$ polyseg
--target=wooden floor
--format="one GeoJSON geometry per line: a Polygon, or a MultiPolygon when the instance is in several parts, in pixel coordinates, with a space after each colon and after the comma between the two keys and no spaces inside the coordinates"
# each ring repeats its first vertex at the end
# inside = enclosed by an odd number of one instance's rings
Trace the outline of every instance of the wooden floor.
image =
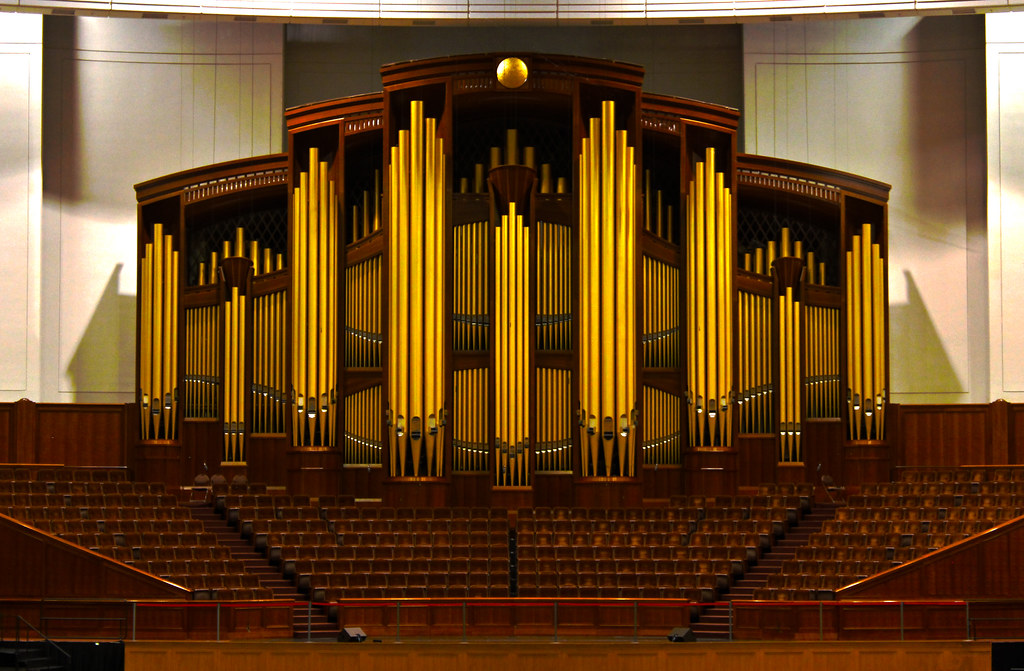
{"type": "Polygon", "coordinates": [[[991,643],[987,642],[800,642],[788,643],[770,642],[674,643],[664,639],[621,642],[588,642],[514,641],[461,643],[456,641],[422,642],[303,643],[299,642],[149,642],[125,643],[125,671],[165,671],[200,668],[206,671],[336,671],[340,669],[383,671],[416,671],[423,669],[509,671],[593,671],[601,669],[648,671],[776,671],[989,671],[991,667],[991,643]]]}

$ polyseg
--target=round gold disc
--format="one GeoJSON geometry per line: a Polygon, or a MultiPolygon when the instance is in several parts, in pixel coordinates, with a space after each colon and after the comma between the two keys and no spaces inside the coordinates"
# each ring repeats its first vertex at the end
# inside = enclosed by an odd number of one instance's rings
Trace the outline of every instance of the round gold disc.
{"type": "Polygon", "coordinates": [[[501,61],[497,68],[497,77],[499,82],[506,88],[518,88],[527,80],[528,74],[528,70],[524,61],[515,57],[510,57],[501,61]]]}

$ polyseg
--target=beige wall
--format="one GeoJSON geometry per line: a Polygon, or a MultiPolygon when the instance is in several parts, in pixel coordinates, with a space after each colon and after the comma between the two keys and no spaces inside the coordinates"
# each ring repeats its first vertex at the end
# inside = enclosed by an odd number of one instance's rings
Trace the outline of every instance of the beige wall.
{"type": "Polygon", "coordinates": [[[986,173],[985,18],[979,17],[793,22],[734,26],[631,28],[336,28],[227,22],[45,17],[45,56],[40,17],[5,14],[0,27],[0,81],[5,134],[0,144],[4,166],[0,229],[6,250],[0,275],[0,400],[121,401],[132,399],[134,362],[135,226],[134,183],[193,166],[282,150],[282,110],[287,105],[379,89],[379,64],[437,54],[518,48],[624,59],[647,66],[647,89],[742,107],[745,151],[805,161],[872,177],[894,185],[890,213],[890,302],[893,399],[904,402],[979,401],[1024,394],[1024,348],[1018,328],[1024,264],[1017,262],[1020,148],[1024,85],[1019,84],[1022,48],[1016,14],[988,16],[988,161],[986,173]],[[986,174],[990,209],[986,222],[986,174]]]}
{"type": "Polygon", "coordinates": [[[231,22],[47,17],[45,27],[45,182],[41,285],[43,330],[41,354],[42,373],[36,401],[131,401],[134,381],[136,263],[136,213],[133,184],[194,166],[282,150],[282,26],[231,22]]]}
{"type": "Polygon", "coordinates": [[[748,25],[744,27],[744,124],[748,152],[813,163],[874,178],[892,185],[889,213],[890,350],[892,401],[908,403],[988,401],[988,324],[986,279],[984,58],[982,17],[944,17],[748,25]]]}
{"type": "Polygon", "coordinates": [[[988,230],[991,397],[1017,401],[1024,399],[1024,264],[1024,76],[1024,14],[999,14],[986,17],[988,152],[988,230]]]}
{"type": "Polygon", "coordinates": [[[39,386],[39,258],[42,180],[41,142],[42,102],[42,16],[6,14],[0,22],[0,129],[0,227],[0,332],[0,399],[12,400],[37,394],[39,386]]]}

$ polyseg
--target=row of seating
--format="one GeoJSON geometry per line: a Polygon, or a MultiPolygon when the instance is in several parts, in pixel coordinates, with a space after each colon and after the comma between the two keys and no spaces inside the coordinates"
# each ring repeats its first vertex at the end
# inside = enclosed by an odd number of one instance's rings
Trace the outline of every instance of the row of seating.
{"type": "Polygon", "coordinates": [[[982,494],[1024,494],[1024,482],[1018,481],[972,481],[970,482],[921,482],[911,483],[905,482],[866,484],[861,487],[858,493],[869,496],[879,495],[886,496],[924,496],[982,494]]]}
{"type": "Polygon", "coordinates": [[[519,561],[517,574],[521,577],[535,574],[552,573],[568,576],[590,573],[608,573],[620,575],[653,574],[668,574],[673,575],[684,574],[735,575],[735,563],[729,559],[679,559],[657,560],[608,560],[529,560],[519,561]]]}
{"type": "Polygon", "coordinates": [[[23,465],[15,467],[0,467],[0,481],[7,480],[52,482],[114,482],[130,480],[129,473],[126,468],[68,467],[55,468],[46,466],[23,465]]]}
{"type": "Polygon", "coordinates": [[[846,520],[850,519],[883,521],[884,520],[904,520],[908,521],[921,520],[953,520],[974,521],[985,520],[992,521],[1001,519],[1008,520],[1019,515],[1017,508],[995,508],[963,506],[959,507],[884,508],[840,508],[836,510],[835,518],[839,520],[846,520]]]}
{"type": "Polygon", "coordinates": [[[867,576],[892,567],[893,563],[889,560],[845,560],[819,559],[815,560],[792,559],[783,561],[781,573],[786,574],[844,575],[852,575],[867,576]]]}
{"type": "Polygon", "coordinates": [[[197,520],[32,520],[33,526],[53,534],[87,534],[91,533],[132,534],[178,532],[201,532],[205,528],[201,521],[197,520]]]}
{"type": "Polygon", "coordinates": [[[747,548],[743,547],[683,546],[618,546],[614,547],[606,546],[598,547],[582,546],[560,547],[520,547],[517,554],[519,561],[532,559],[541,560],[571,560],[575,561],[612,559],[621,560],[630,559],[634,561],[651,560],[727,558],[739,561],[748,561],[749,553],[747,548]]]}
{"type": "Polygon", "coordinates": [[[178,505],[177,497],[170,494],[158,494],[146,492],[118,493],[10,493],[0,492],[0,505],[31,506],[58,506],[99,508],[108,507],[172,507],[178,505]]]}
{"type": "Polygon", "coordinates": [[[443,519],[353,519],[335,516],[328,510],[324,508],[324,519],[332,530],[339,532],[356,532],[363,533],[386,532],[457,532],[488,531],[494,533],[507,534],[509,527],[507,518],[443,519]]]}
{"type": "Polygon", "coordinates": [[[51,494],[68,495],[98,495],[165,494],[165,488],[163,483],[138,483],[126,481],[108,482],[19,480],[0,481],[0,495],[9,495],[13,494],[24,495],[28,494],[41,495],[51,494]]]}
{"type": "Polygon", "coordinates": [[[978,494],[958,494],[919,495],[881,494],[861,494],[851,495],[848,500],[848,505],[856,508],[915,507],[954,507],[971,506],[1012,508],[1024,506],[1024,494],[1015,494],[1011,493],[1003,494],[994,493],[978,494]]]}
{"type": "Polygon", "coordinates": [[[126,564],[133,565],[137,562],[152,561],[193,560],[197,561],[210,560],[224,560],[233,558],[229,547],[220,545],[204,546],[139,546],[133,547],[105,543],[93,545],[88,542],[89,538],[82,538],[80,544],[99,553],[116,559],[126,564]]]}
{"type": "Polygon", "coordinates": [[[13,505],[6,508],[0,507],[0,511],[19,519],[48,520],[60,521],[105,520],[117,521],[124,520],[154,521],[175,520],[191,520],[191,510],[181,507],[143,507],[127,508],[34,506],[17,506],[13,505]]]}
{"type": "Polygon", "coordinates": [[[841,520],[828,520],[824,522],[821,531],[827,533],[949,533],[953,534],[962,533],[972,534],[982,531],[990,525],[987,521],[942,520],[874,520],[845,519],[841,520]]]}
{"type": "Polygon", "coordinates": [[[950,469],[946,468],[914,467],[900,469],[897,481],[912,483],[917,482],[983,482],[987,481],[996,482],[1012,481],[1019,482],[1024,482],[1024,467],[978,466],[968,468],[950,469]]]}
{"type": "Polygon", "coordinates": [[[550,573],[537,575],[535,580],[529,576],[518,584],[518,596],[523,597],[538,597],[631,598],[651,598],[684,599],[698,603],[713,601],[719,585],[718,576],[707,574],[577,574],[573,575],[550,573]]]}

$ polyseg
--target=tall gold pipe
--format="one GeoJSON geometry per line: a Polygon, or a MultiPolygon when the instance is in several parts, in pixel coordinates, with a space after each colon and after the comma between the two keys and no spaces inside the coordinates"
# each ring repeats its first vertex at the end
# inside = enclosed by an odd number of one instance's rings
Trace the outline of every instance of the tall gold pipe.
{"type": "Polygon", "coordinates": [[[161,345],[165,325],[163,321],[164,313],[163,305],[165,284],[163,280],[164,246],[163,224],[155,224],[153,230],[153,265],[151,285],[153,307],[153,319],[151,335],[153,341],[152,354],[151,392],[150,394],[152,432],[154,438],[162,437],[162,431],[160,421],[163,403],[162,378],[162,361],[163,349],[161,345]]]}
{"type": "Polygon", "coordinates": [[[871,246],[872,263],[874,274],[874,290],[873,295],[875,320],[873,325],[874,339],[874,365],[875,397],[870,401],[875,403],[876,421],[876,438],[880,440],[885,438],[884,428],[885,412],[885,328],[884,267],[882,263],[880,245],[876,243],[871,246]]]}
{"type": "Polygon", "coordinates": [[[853,345],[854,321],[853,315],[854,295],[853,250],[846,251],[846,289],[847,357],[847,398],[846,402],[848,411],[849,435],[851,439],[855,438],[855,432],[856,420],[853,409],[854,377],[854,370],[856,365],[853,345]]]}
{"type": "Polygon", "coordinates": [[[864,224],[862,228],[861,255],[861,313],[862,321],[859,325],[863,340],[863,366],[861,396],[863,414],[865,422],[865,438],[872,438],[874,434],[874,415],[873,411],[874,397],[874,362],[873,329],[875,321],[873,313],[873,281],[874,273],[871,255],[871,224],[864,224]]]}

